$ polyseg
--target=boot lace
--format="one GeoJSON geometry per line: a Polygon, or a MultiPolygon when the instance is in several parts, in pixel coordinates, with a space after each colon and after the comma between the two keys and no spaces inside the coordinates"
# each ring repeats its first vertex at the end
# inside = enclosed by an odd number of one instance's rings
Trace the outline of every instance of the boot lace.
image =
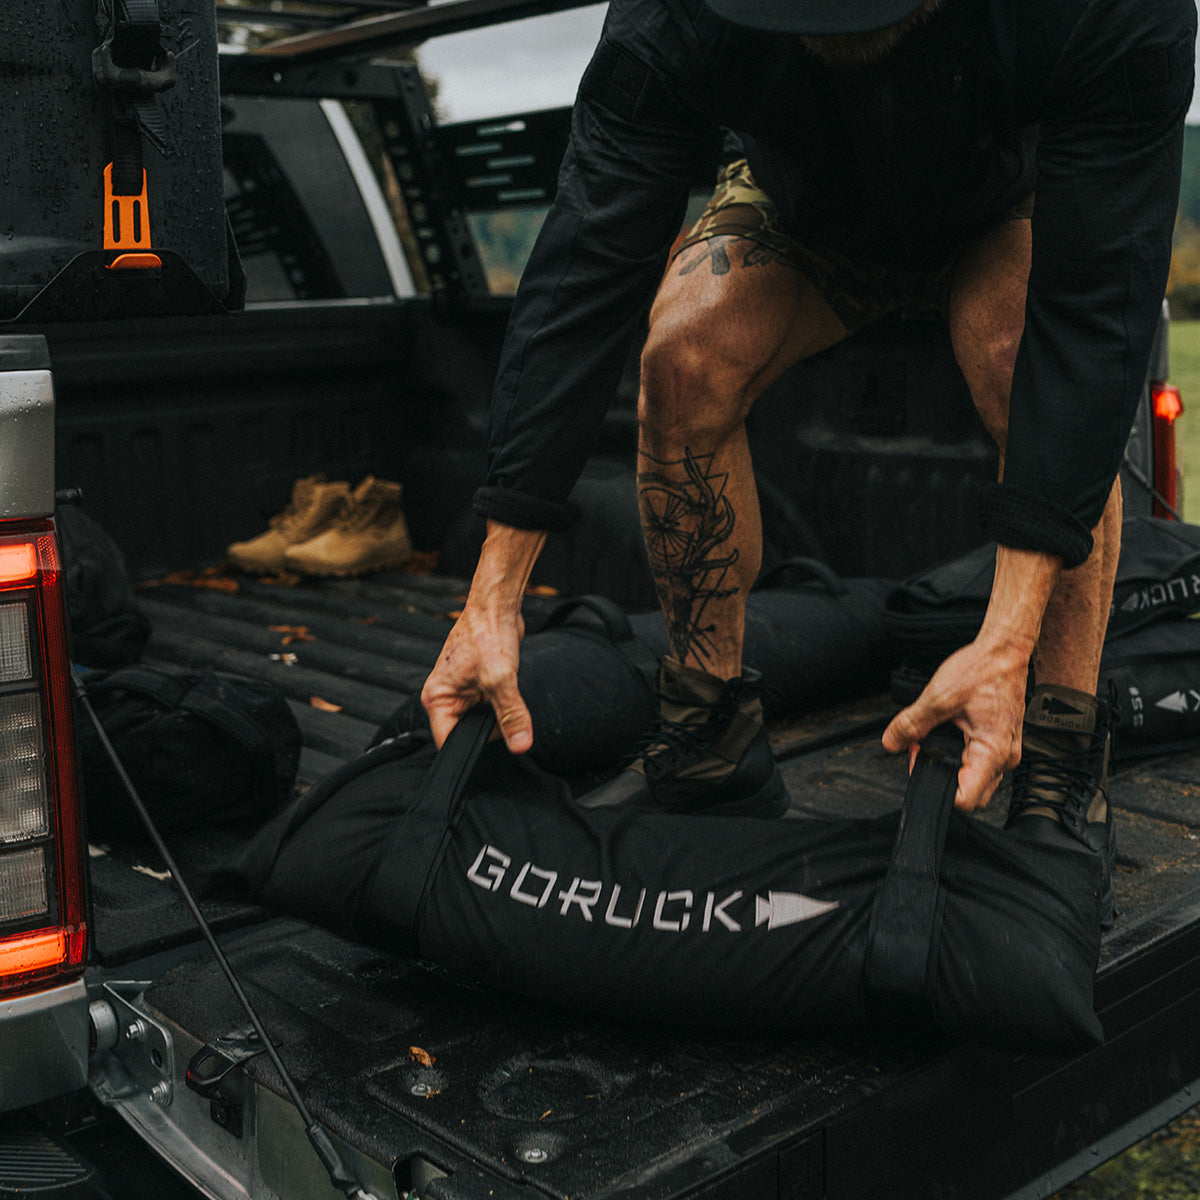
{"type": "MultiPolygon", "coordinates": [[[[659,713],[653,726],[642,735],[623,761],[623,766],[628,766],[641,758],[648,779],[662,778],[698,761],[720,737],[737,707],[737,698],[731,689],[716,702],[688,701],[693,707],[709,709],[704,723],[692,724],[670,719],[659,713]]],[[[659,701],[678,702],[678,697],[657,690],[659,701]]]]}
{"type": "Polygon", "coordinates": [[[1106,730],[1100,729],[1089,735],[1087,745],[1053,754],[1038,750],[1025,750],[1013,774],[1008,824],[1031,809],[1051,809],[1066,828],[1081,833],[1087,822],[1087,812],[1098,790],[1099,782],[1093,768],[1097,755],[1102,754],[1107,735],[1106,730]]]}

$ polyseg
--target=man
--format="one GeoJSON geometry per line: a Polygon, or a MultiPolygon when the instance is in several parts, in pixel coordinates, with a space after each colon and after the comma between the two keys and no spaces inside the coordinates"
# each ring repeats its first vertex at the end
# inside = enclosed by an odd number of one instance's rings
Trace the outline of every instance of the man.
{"type": "Polygon", "coordinates": [[[979,638],[945,662],[916,703],[896,716],[883,736],[886,749],[911,753],[936,725],[952,720],[966,736],[956,804],[967,811],[982,806],[1021,757],[1023,713],[1027,759],[1016,781],[1009,821],[1111,853],[1111,821],[1103,788],[1109,712],[1093,695],[1119,548],[1122,506],[1116,476],[1142,381],[1169,265],[1184,113],[1191,96],[1195,10],[1189,0],[612,0],[601,42],[580,87],[558,195],[521,283],[492,398],[490,477],[475,499],[490,527],[467,603],[422,694],[439,741],[474,701],[491,701],[511,751],[529,750],[534,732],[516,684],[521,596],[546,533],[571,521],[567,500],[656,284],[642,364],[638,502],[674,653],[663,663],[663,722],[639,760],[600,797],[614,803],[646,797],[671,808],[777,813],[782,796],[751,685],[740,676],[744,602],[760,566],[760,523],[743,421],[756,396],[788,367],[896,307],[940,308],[980,416],[1001,447],[1002,480],[982,495],[981,519],[999,545],[994,589],[979,638]],[[731,130],[742,146],[711,204],[662,277],[693,163],[713,126],[731,130]],[[1030,660],[1039,686],[1025,711],[1030,660]]]}

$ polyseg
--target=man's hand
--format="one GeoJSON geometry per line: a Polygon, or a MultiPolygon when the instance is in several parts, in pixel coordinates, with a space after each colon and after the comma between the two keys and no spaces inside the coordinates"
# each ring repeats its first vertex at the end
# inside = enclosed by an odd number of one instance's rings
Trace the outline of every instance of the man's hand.
{"type": "Polygon", "coordinates": [[[532,720],[517,686],[519,646],[524,630],[522,616],[467,608],[456,622],[422,691],[421,700],[427,712],[436,745],[440,747],[459,720],[474,705],[485,699],[493,706],[501,734],[512,754],[528,752],[533,742],[532,720]]]}
{"type": "Polygon", "coordinates": [[[1028,665],[1040,631],[1042,617],[1061,570],[1061,561],[1050,555],[1002,547],[998,549],[995,580],[981,632],[974,641],[944,661],[916,702],[895,716],[883,735],[883,747],[893,754],[909,750],[910,770],[921,742],[937,725],[952,721],[964,734],[965,746],[954,804],[961,810],[972,811],[988,804],[1004,773],[1019,763],[1028,665]]]}
{"type": "Polygon", "coordinates": [[[1011,646],[993,646],[978,640],[955,653],[942,664],[916,702],[895,716],[883,735],[883,747],[894,754],[909,749],[910,767],[920,744],[937,725],[952,721],[964,733],[965,745],[955,798],[955,806],[968,812],[987,805],[1005,773],[1020,761],[1020,743],[1029,657],[1011,646]]]}
{"type": "Polygon", "coordinates": [[[520,601],[546,534],[539,531],[518,530],[489,520],[487,536],[463,612],[451,630],[433,670],[422,689],[421,700],[427,712],[436,745],[440,747],[459,720],[473,706],[483,700],[492,704],[501,733],[511,753],[526,753],[533,743],[532,719],[516,684],[520,642],[524,632],[520,601]]]}

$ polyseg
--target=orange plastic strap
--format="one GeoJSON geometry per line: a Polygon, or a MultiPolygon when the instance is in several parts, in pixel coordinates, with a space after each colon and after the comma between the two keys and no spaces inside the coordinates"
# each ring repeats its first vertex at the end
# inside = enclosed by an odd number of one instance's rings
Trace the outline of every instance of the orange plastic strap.
{"type": "Polygon", "coordinates": [[[112,188],[112,163],[104,167],[104,249],[127,252],[120,255],[109,267],[130,268],[160,267],[162,263],[158,256],[150,252],[151,244],[146,173],[142,170],[142,187],[139,195],[114,195],[112,188]]]}

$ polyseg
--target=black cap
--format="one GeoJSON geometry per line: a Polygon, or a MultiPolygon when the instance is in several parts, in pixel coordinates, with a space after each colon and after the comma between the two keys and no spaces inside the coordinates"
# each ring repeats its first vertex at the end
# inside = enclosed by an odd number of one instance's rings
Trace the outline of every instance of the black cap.
{"type": "Polygon", "coordinates": [[[873,31],[895,23],[905,18],[920,6],[922,0],[705,0],[709,7],[720,16],[734,22],[757,29],[798,34],[819,35],[846,34],[873,31]]]}

